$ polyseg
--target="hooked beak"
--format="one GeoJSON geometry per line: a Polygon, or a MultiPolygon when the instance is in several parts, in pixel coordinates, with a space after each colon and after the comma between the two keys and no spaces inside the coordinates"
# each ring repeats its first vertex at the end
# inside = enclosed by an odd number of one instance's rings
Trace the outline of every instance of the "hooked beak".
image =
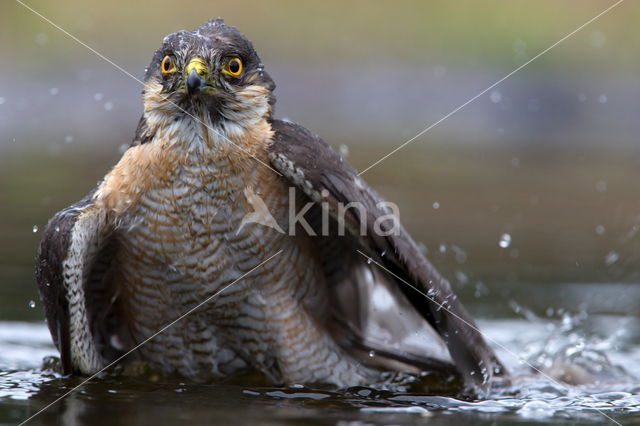
{"type": "Polygon", "coordinates": [[[191,96],[200,92],[206,87],[206,82],[205,77],[207,73],[207,68],[203,60],[199,57],[195,57],[190,60],[185,70],[187,76],[186,79],[186,87],[189,95],[191,96]]]}
{"type": "Polygon", "coordinates": [[[189,73],[186,81],[186,85],[188,93],[191,96],[200,92],[206,83],[204,79],[200,76],[198,74],[196,70],[192,69],[189,73]]]}

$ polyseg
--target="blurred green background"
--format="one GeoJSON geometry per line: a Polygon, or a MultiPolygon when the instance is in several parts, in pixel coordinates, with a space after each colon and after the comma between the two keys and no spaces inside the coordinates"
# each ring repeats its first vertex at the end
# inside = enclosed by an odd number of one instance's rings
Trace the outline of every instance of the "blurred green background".
{"type": "MultiPolygon", "coordinates": [[[[365,174],[363,178],[401,208],[401,219],[473,310],[488,315],[511,315],[510,300],[543,311],[549,304],[584,306],[593,311],[638,313],[640,248],[640,205],[638,186],[640,159],[640,111],[639,3],[628,1],[599,19],[365,174]],[[568,294],[561,297],[554,292],[557,283],[575,283],[568,294]]],[[[165,34],[198,26],[217,15],[241,29],[252,41],[278,86],[276,115],[297,121],[319,134],[361,170],[613,4],[607,1],[524,1],[352,2],[138,1],[26,1],[30,6],[139,78],[165,34]]],[[[33,260],[40,232],[52,214],[83,196],[117,161],[122,146],[130,142],[141,112],[141,85],[14,1],[0,3],[0,47],[3,59],[0,69],[0,320],[42,319],[33,276],[33,260]]]]}

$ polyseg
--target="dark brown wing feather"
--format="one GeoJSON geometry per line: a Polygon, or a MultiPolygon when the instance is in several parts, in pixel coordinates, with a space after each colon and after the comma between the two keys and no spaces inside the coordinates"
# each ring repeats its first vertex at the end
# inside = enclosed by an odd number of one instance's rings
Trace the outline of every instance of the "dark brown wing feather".
{"type": "MultiPolygon", "coordinates": [[[[64,269],[74,233],[83,232],[79,227],[78,220],[84,209],[92,205],[92,192],[86,198],[59,212],[51,219],[42,234],[36,260],[36,276],[41,300],[44,308],[46,320],[56,346],[60,353],[63,371],[66,375],[75,372],[85,372],[72,359],[71,313],[74,306],[69,305],[72,299],[73,285],[70,281],[70,271],[64,269]]],[[[101,242],[97,255],[83,254],[80,262],[87,261],[86,270],[90,272],[84,282],[80,284],[84,291],[84,303],[86,310],[80,310],[86,314],[88,327],[78,331],[79,335],[92,340],[92,347],[98,348],[99,353],[86,355],[105,360],[113,359],[120,352],[110,344],[110,336],[115,328],[114,321],[114,307],[112,301],[114,293],[110,280],[110,273],[114,250],[114,242],[107,239],[101,242]]]]}
{"type": "Polygon", "coordinates": [[[326,189],[330,195],[326,198],[330,204],[358,202],[365,206],[366,217],[358,217],[358,209],[348,209],[349,219],[357,224],[364,220],[367,226],[367,235],[357,243],[364,252],[400,278],[395,280],[398,287],[416,309],[438,333],[445,342],[457,367],[467,382],[483,385],[487,383],[492,375],[502,373],[502,368],[493,351],[489,348],[474,322],[452,291],[449,284],[423,255],[408,233],[401,226],[398,235],[382,236],[375,232],[373,226],[377,218],[390,214],[380,206],[381,198],[358,177],[354,169],[320,138],[303,127],[289,122],[274,120],[272,124],[275,134],[269,155],[272,165],[314,199],[314,194],[326,189]],[[419,292],[402,282],[403,280],[415,286],[419,292]],[[429,295],[428,299],[420,292],[429,295]]]}
{"type": "Polygon", "coordinates": [[[154,132],[149,129],[146,119],[145,119],[144,114],[140,119],[133,139],[130,146],[134,146],[144,144],[152,140],[154,136],[154,132]]]}
{"type": "Polygon", "coordinates": [[[70,352],[69,317],[68,301],[64,283],[62,263],[66,257],[71,238],[71,233],[77,217],[77,210],[73,207],[82,208],[88,204],[88,198],[60,212],[51,219],[42,234],[36,260],[36,277],[40,298],[44,308],[46,320],[55,345],[60,353],[64,373],[69,375],[72,371],[70,352]]]}

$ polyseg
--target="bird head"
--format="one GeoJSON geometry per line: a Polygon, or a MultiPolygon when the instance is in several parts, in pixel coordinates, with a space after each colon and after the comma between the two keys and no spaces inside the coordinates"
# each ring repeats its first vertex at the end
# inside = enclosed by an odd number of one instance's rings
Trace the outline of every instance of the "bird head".
{"type": "Polygon", "coordinates": [[[219,126],[241,126],[269,116],[275,101],[272,94],[275,84],[265,71],[258,55],[249,40],[235,27],[225,25],[221,18],[207,22],[193,31],[180,31],[165,37],[162,46],[155,53],[145,75],[144,103],[146,115],[154,115],[156,119],[167,122],[186,115],[210,125],[219,126]]]}

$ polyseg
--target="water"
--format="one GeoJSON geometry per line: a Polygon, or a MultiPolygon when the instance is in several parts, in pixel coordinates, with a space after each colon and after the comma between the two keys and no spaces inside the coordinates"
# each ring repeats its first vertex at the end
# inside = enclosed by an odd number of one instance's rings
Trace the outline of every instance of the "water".
{"type": "MultiPolygon", "coordinates": [[[[414,424],[424,422],[436,424],[527,424],[563,423],[570,424],[616,424],[607,417],[624,424],[640,423],[640,330],[637,317],[617,314],[591,314],[550,309],[542,316],[514,303],[518,317],[480,320],[479,325],[512,374],[510,382],[496,383],[487,394],[471,400],[417,393],[389,392],[360,387],[343,390],[310,388],[301,386],[281,387],[264,387],[228,382],[204,385],[185,384],[176,379],[160,379],[152,377],[129,377],[115,371],[94,379],[47,409],[33,420],[34,424],[51,422],[60,418],[65,424],[164,423],[215,424],[243,423],[290,424],[295,423],[357,425],[364,424],[414,424]],[[588,376],[592,382],[572,385],[551,380],[533,371],[530,366],[558,378],[559,367],[570,365],[573,372],[569,379],[578,382],[588,376]]],[[[0,424],[17,424],[81,383],[81,378],[62,378],[47,368],[56,354],[44,322],[0,322],[0,424]]]]}

